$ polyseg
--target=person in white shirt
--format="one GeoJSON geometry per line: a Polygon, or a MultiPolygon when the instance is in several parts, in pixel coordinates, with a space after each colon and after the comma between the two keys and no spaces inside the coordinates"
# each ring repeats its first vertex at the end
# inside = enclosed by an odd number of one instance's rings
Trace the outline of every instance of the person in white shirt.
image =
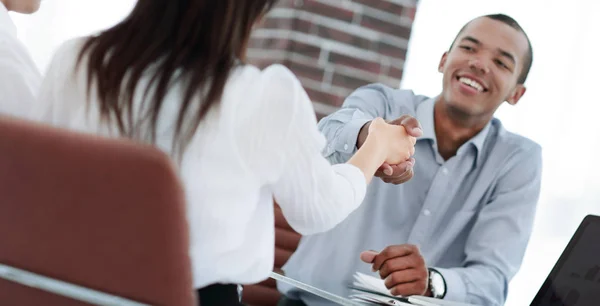
{"type": "Polygon", "coordinates": [[[407,118],[405,126],[391,125],[379,118],[370,126],[369,139],[347,163],[332,166],[321,154],[327,141],[319,131],[311,102],[295,75],[282,65],[272,65],[262,71],[245,62],[246,46],[253,27],[277,0],[149,0],[138,2],[129,16],[117,25],[94,36],[70,40],[60,47],[48,68],[32,118],[60,127],[111,137],[123,137],[154,144],[169,154],[178,167],[187,196],[194,284],[202,305],[238,305],[237,284],[257,283],[268,277],[274,262],[274,198],[293,228],[304,235],[326,231],[338,224],[360,205],[365,195],[367,185],[382,164],[410,164],[415,142],[421,131],[415,118],[407,118]]]}
{"type": "Polygon", "coordinates": [[[8,13],[10,11],[26,14],[30,14],[36,12],[39,8],[41,0],[0,0],[0,114],[21,117],[26,116],[30,111],[32,106],[36,99],[37,92],[42,81],[42,77],[25,46],[18,40],[15,25],[12,21],[8,13]]]}

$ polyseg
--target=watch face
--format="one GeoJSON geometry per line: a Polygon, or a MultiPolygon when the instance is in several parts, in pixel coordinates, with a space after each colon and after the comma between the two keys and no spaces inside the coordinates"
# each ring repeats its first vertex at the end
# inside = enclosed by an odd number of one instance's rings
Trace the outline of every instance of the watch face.
{"type": "Polygon", "coordinates": [[[446,289],[445,287],[445,283],[442,277],[438,272],[432,271],[432,273],[430,273],[430,278],[431,290],[434,296],[434,297],[439,298],[444,296],[445,294],[446,289]]]}

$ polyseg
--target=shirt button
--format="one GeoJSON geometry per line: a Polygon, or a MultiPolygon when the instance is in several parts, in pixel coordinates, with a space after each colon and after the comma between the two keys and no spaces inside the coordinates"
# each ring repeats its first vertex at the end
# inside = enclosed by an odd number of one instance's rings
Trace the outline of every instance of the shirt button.
{"type": "Polygon", "coordinates": [[[344,150],[347,150],[348,148],[348,144],[344,144],[344,150]]]}
{"type": "Polygon", "coordinates": [[[448,174],[448,169],[444,167],[442,169],[442,173],[446,175],[448,174]]]}
{"type": "Polygon", "coordinates": [[[426,209],[423,211],[423,214],[426,216],[430,216],[431,214],[430,210],[426,209]]]}

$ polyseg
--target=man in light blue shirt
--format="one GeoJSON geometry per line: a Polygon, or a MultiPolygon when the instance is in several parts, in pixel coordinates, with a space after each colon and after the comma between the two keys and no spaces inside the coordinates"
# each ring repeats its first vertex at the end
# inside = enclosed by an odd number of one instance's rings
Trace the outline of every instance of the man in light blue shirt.
{"type": "MultiPolygon", "coordinates": [[[[417,141],[414,165],[408,176],[397,169],[390,175],[379,173],[382,180],[374,180],[369,187],[364,203],[341,224],[329,232],[303,237],[297,250],[283,269],[287,276],[343,296],[348,296],[354,273],[358,271],[382,278],[392,293],[399,295],[424,295],[480,305],[503,305],[507,296],[508,284],[520,267],[530,235],[540,190],[542,161],[540,146],[532,141],[507,131],[493,115],[502,103],[516,104],[525,92],[524,83],[532,63],[532,50],[528,37],[520,26],[510,17],[498,14],[479,17],[466,24],[441,60],[438,68],[443,75],[443,92],[434,98],[416,95],[411,91],[394,89],[378,84],[369,85],[358,89],[347,98],[341,110],[323,119],[318,125],[329,141],[324,154],[334,163],[345,162],[365,140],[370,120],[379,116],[391,121],[407,115],[417,118],[424,133],[417,141]]],[[[279,282],[278,289],[286,295],[286,300],[299,300],[308,305],[328,305],[327,301],[279,282]]]]}

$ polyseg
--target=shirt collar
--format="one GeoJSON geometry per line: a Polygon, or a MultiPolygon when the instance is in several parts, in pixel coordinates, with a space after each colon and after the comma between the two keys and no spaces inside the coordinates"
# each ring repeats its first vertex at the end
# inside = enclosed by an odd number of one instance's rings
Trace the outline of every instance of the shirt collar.
{"type": "Polygon", "coordinates": [[[434,106],[436,98],[431,98],[424,101],[418,105],[416,112],[416,118],[419,122],[423,130],[423,134],[417,139],[428,139],[433,141],[433,143],[436,143],[436,138],[434,124],[434,106]]]}
{"type": "MultiPolygon", "coordinates": [[[[432,98],[427,99],[417,106],[416,114],[416,118],[420,123],[423,130],[423,135],[418,138],[418,140],[425,139],[431,140],[434,148],[437,150],[437,143],[435,131],[434,112],[434,107],[438,98],[437,96],[432,98]]],[[[479,166],[482,156],[481,152],[490,129],[491,120],[482,130],[458,149],[457,155],[461,154],[470,146],[474,146],[476,149],[476,166],[479,166]]]]}
{"type": "Polygon", "coordinates": [[[0,3],[0,31],[4,31],[16,37],[17,31],[16,27],[14,23],[10,17],[7,9],[1,1],[0,3]]]}

